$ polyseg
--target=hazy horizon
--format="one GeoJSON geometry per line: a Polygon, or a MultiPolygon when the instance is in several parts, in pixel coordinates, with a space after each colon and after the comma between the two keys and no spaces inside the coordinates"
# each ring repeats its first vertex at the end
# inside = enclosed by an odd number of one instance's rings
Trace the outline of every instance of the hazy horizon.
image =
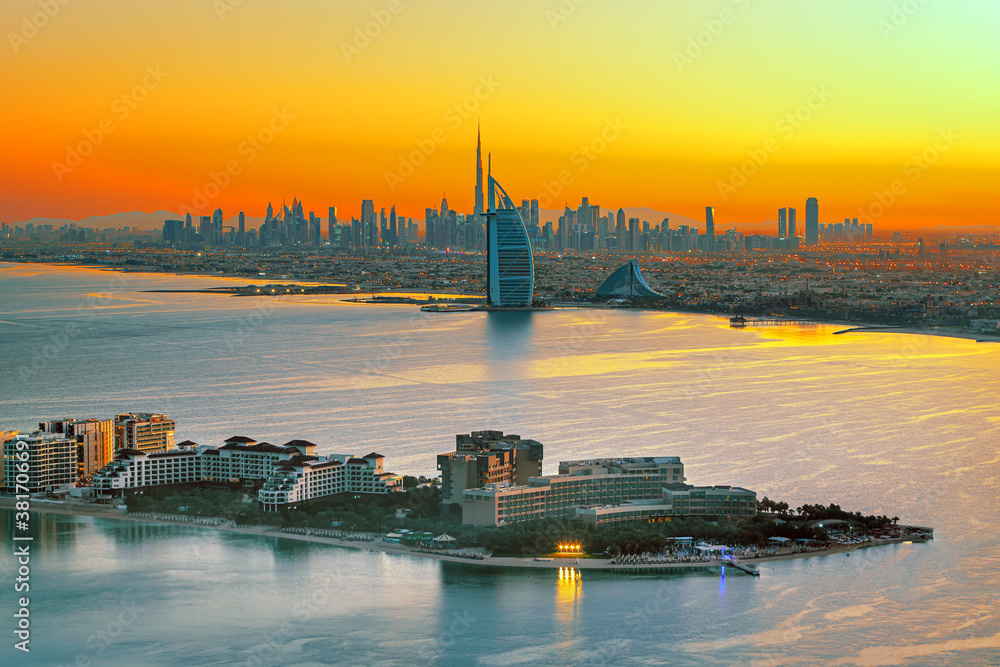
{"type": "MultiPolygon", "coordinates": [[[[135,227],[144,231],[161,229],[164,219],[184,219],[182,214],[162,210],[153,212],[127,211],[104,215],[92,215],[77,219],[36,217],[14,221],[5,221],[7,225],[50,224],[56,227],[70,223],[97,229],[129,227],[135,227]]],[[[648,207],[623,207],[627,217],[637,217],[654,225],[661,223],[663,218],[670,218],[672,228],[683,223],[704,230],[705,220],[665,211],[655,210],[648,207]]],[[[723,219],[716,210],[715,220],[717,233],[733,227],[742,232],[772,234],[777,232],[777,218],[755,221],[731,221],[723,219]]],[[[899,231],[977,232],[985,233],[1000,232],[1000,225],[957,225],[941,224],[934,226],[906,228],[881,227],[876,224],[875,233],[899,231]]],[[[562,209],[540,209],[540,225],[550,220],[555,225],[559,216],[563,213],[562,209]]],[[[262,215],[245,215],[245,223],[248,229],[259,227],[266,218],[262,215]]],[[[323,220],[322,231],[326,233],[327,207],[317,210],[306,207],[306,214],[311,210],[323,220]]],[[[237,225],[239,214],[224,212],[224,225],[237,225]]],[[[397,210],[399,216],[413,219],[423,234],[424,217],[406,215],[397,210]]],[[[338,219],[340,223],[350,222],[352,214],[344,213],[338,206],[338,219]]],[[[618,210],[601,206],[602,215],[618,210]]],[[[360,210],[360,205],[353,217],[358,218],[360,210]]],[[[276,205],[274,214],[279,215],[280,209],[276,205]]],[[[799,229],[800,235],[804,230],[804,226],[799,229]]],[[[830,219],[831,223],[842,221],[830,219]]]]}
{"type": "Polygon", "coordinates": [[[297,5],[193,0],[139,6],[123,1],[57,4],[50,17],[33,0],[13,0],[0,7],[0,23],[8,27],[8,128],[0,220],[22,220],[36,216],[72,219],[119,211],[191,210],[198,213],[265,205],[263,193],[294,193],[306,201],[340,206],[349,217],[364,197],[393,204],[410,217],[447,194],[453,209],[472,212],[477,121],[481,121],[484,158],[492,153],[493,173],[515,200],[538,198],[550,210],[585,196],[614,208],[626,201],[699,219],[705,206],[715,206],[720,222],[769,220],[780,207],[802,206],[808,196],[820,199],[822,219],[836,221],[871,214],[877,229],[996,224],[1000,89],[990,85],[1000,50],[991,29],[1000,17],[1000,6],[962,0],[950,3],[866,1],[759,4],[744,0],[658,4],[512,1],[499,5],[432,0],[297,5]],[[274,36],[293,31],[295,49],[274,36]]]}

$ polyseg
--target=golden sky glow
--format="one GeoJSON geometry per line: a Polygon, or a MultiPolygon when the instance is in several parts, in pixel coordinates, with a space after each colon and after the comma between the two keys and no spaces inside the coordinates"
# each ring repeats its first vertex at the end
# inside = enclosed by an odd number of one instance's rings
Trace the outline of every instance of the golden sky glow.
{"type": "Polygon", "coordinates": [[[586,196],[603,207],[644,206],[700,219],[705,205],[716,206],[717,225],[773,219],[779,206],[803,207],[807,196],[819,197],[822,222],[858,216],[898,179],[904,189],[874,222],[881,228],[996,223],[1000,201],[1000,39],[1000,3],[983,1],[639,0],[386,0],[359,2],[240,0],[97,0],[7,0],[0,5],[5,134],[0,176],[0,220],[17,221],[36,216],[76,218],[132,210],[222,210],[261,216],[268,202],[298,197],[321,216],[334,204],[342,216],[359,215],[362,197],[417,218],[446,193],[453,209],[472,211],[476,117],[482,118],[484,149],[494,153],[494,173],[514,199],[539,197],[553,209],[586,196]],[[234,164],[226,186],[201,200],[196,193],[234,164]],[[66,149],[82,145],[89,154],[76,161],[66,149]],[[412,174],[399,162],[418,150],[412,174]]]}

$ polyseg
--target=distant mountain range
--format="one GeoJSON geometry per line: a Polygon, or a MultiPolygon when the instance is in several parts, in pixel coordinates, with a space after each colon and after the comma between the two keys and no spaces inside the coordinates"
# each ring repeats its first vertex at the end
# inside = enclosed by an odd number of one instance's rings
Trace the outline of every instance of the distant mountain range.
{"type": "MultiPolygon", "coordinates": [[[[110,228],[135,227],[141,230],[161,229],[165,219],[184,219],[183,215],[161,210],[150,213],[134,211],[105,215],[90,216],[79,220],[38,217],[6,224],[22,226],[27,224],[42,225],[51,224],[55,229],[73,222],[78,226],[100,229],[110,228]]],[[[664,218],[669,218],[671,228],[675,229],[680,225],[696,227],[704,234],[705,221],[644,207],[626,207],[625,211],[626,218],[637,218],[641,221],[648,221],[651,228],[661,223],[664,218]]],[[[732,222],[716,219],[716,233],[722,233],[733,227],[744,233],[770,233],[776,230],[777,220],[765,220],[757,222],[732,222]]],[[[933,227],[922,227],[916,229],[951,232],[999,232],[1000,226],[994,225],[938,225],[933,227]]],[[[540,209],[539,216],[541,226],[550,221],[556,226],[563,210],[540,209]]],[[[264,217],[245,216],[247,228],[257,228],[264,222],[264,217]]],[[[238,226],[238,216],[233,215],[224,222],[228,226],[238,226]]],[[[804,221],[799,220],[800,231],[804,229],[804,221]]],[[[414,218],[422,227],[423,218],[414,218]]],[[[606,215],[609,209],[602,209],[602,214],[606,215]]]]}

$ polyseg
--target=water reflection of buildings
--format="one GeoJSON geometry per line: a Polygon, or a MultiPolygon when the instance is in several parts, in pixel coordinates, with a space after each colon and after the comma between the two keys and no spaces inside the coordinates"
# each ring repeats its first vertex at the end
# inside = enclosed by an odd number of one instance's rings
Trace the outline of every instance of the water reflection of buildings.
{"type": "Polygon", "coordinates": [[[504,423],[493,418],[522,413],[520,406],[526,401],[521,382],[528,376],[532,347],[534,343],[532,313],[526,311],[486,312],[486,338],[487,348],[484,355],[487,363],[489,423],[504,423]]]}
{"type": "MultiPolygon", "coordinates": [[[[28,523],[29,527],[27,534],[33,538],[30,543],[33,553],[43,554],[47,552],[54,553],[60,548],[72,547],[77,541],[80,523],[89,523],[90,519],[83,517],[78,517],[35,511],[29,513],[28,523]]],[[[15,532],[15,512],[13,507],[0,511],[0,532],[7,545],[19,544],[13,540],[15,534],[23,536],[25,532],[20,530],[15,532]]]]}
{"type": "Polygon", "coordinates": [[[34,537],[33,542],[34,548],[40,551],[55,550],[61,546],[65,547],[75,544],[77,540],[80,520],[75,517],[41,512],[34,512],[31,517],[31,533],[34,537]]]}
{"type": "Polygon", "coordinates": [[[556,591],[555,617],[557,625],[560,630],[570,633],[574,632],[578,606],[582,597],[582,582],[580,570],[574,567],[559,567],[556,591]]]}
{"type": "Polygon", "coordinates": [[[486,328],[488,348],[486,354],[490,369],[490,378],[494,380],[510,380],[519,379],[529,356],[528,348],[533,344],[533,313],[525,311],[487,312],[486,328]]]}

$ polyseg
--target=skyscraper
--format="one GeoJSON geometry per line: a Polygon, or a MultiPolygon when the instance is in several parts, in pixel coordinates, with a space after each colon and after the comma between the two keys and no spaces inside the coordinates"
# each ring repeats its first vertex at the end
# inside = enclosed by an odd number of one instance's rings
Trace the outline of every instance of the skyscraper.
{"type": "Polygon", "coordinates": [[[450,246],[449,223],[451,219],[451,212],[445,196],[443,196],[440,208],[439,217],[439,223],[435,230],[435,240],[434,247],[443,248],[450,246]]]}
{"type": "Polygon", "coordinates": [[[184,231],[184,222],[180,220],[171,220],[169,219],[164,221],[162,236],[164,242],[174,245],[180,244],[184,231]]]}
{"type": "Polygon", "coordinates": [[[328,215],[326,221],[326,240],[333,244],[334,238],[337,234],[336,230],[337,222],[337,206],[331,206],[329,211],[327,211],[328,215]]]}
{"type": "Polygon", "coordinates": [[[397,218],[394,204],[390,211],[388,232],[389,238],[385,239],[385,240],[390,247],[395,247],[398,243],[398,235],[397,218]]]}
{"type": "Polygon", "coordinates": [[[318,246],[322,244],[321,220],[314,212],[310,211],[309,216],[309,243],[314,246],[318,246]]]}
{"type": "Polygon", "coordinates": [[[629,250],[626,248],[625,229],[625,209],[619,208],[617,217],[615,220],[615,237],[618,239],[617,250],[629,250]]]}
{"type": "Polygon", "coordinates": [[[476,167],[476,180],[475,197],[474,214],[477,215],[484,213],[483,173],[481,155],[481,132],[477,122],[477,144],[476,167]]]}
{"type": "Polygon", "coordinates": [[[425,245],[429,248],[435,247],[436,243],[436,231],[439,215],[436,209],[430,208],[425,208],[425,245]]]}
{"type": "Polygon", "coordinates": [[[706,224],[705,233],[710,237],[714,238],[715,233],[714,212],[714,207],[706,207],[706,224]]]}
{"type": "Polygon", "coordinates": [[[362,247],[367,246],[373,246],[377,245],[377,238],[378,230],[373,200],[367,199],[362,201],[361,219],[360,223],[362,239],[360,244],[362,247]]]}
{"type": "Polygon", "coordinates": [[[788,238],[794,238],[797,236],[796,223],[796,208],[788,208],[788,238]]]}
{"type": "Polygon", "coordinates": [[[211,230],[211,238],[210,243],[214,245],[222,245],[223,213],[220,207],[218,208],[213,212],[211,230]]]}
{"type": "Polygon", "coordinates": [[[781,208],[778,212],[778,238],[783,239],[788,237],[787,230],[787,208],[781,208]]]}
{"type": "Polygon", "coordinates": [[[491,306],[525,307],[531,305],[533,290],[533,262],[530,242],[526,228],[512,200],[492,176],[490,168],[488,177],[487,248],[487,304],[491,306]],[[500,196],[498,201],[497,190],[500,196]]]}
{"type": "Polygon", "coordinates": [[[808,198],[806,204],[806,239],[805,241],[807,245],[817,245],[819,242],[819,227],[818,200],[815,198],[808,198]]]}

